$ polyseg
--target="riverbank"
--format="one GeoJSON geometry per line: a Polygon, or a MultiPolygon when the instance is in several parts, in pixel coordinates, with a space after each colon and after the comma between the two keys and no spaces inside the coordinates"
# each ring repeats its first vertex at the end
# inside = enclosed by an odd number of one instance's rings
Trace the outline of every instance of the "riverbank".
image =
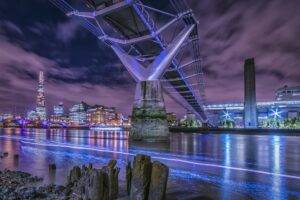
{"type": "Polygon", "coordinates": [[[265,129],[261,128],[255,129],[233,128],[193,128],[175,127],[171,127],[169,132],[176,132],[195,133],[207,133],[221,134],[225,133],[236,134],[257,135],[281,135],[296,136],[300,136],[300,129],[265,129]]]}
{"type": "MultiPolygon", "coordinates": [[[[0,171],[0,200],[18,200],[22,199],[35,200],[43,199],[47,200],[54,199],[63,200],[67,199],[72,200],[88,199],[92,200],[139,199],[147,199],[152,200],[161,199],[165,199],[166,195],[167,185],[169,173],[169,167],[158,161],[151,161],[151,157],[146,155],[139,154],[134,157],[133,163],[129,162],[126,166],[126,184],[119,187],[119,173],[121,169],[117,165],[117,160],[110,160],[107,165],[106,165],[101,168],[94,168],[92,164],[81,166],[74,166],[69,172],[65,186],[49,184],[51,185],[41,185],[43,180],[43,179],[21,171],[11,171],[7,169],[0,171]]],[[[49,164],[49,173],[54,174],[56,173],[56,164],[49,164]]],[[[8,158],[8,152],[3,152],[4,158],[8,158]]],[[[19,160],[18,156],[13,158],[19,160]]]]}
{"type": "Polygon", "coordinates": [[[42,186],[41,184],[43,179],[39,177],[33,176],[31,174],[19,171],[11,171],[6,169],[0,172],[0,199],[7,200],[22,199],[40,199],[51,200],[56,199],[61,200],[66,198],[67,193],[65,192],[66,188],[63,186],[52,185],[42,186]]]}

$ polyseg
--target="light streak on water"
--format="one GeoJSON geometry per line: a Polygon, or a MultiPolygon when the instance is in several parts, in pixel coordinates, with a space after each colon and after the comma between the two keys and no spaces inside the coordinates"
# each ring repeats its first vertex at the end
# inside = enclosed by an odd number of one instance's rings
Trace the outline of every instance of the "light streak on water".
{"type": "MultiPolygon", "coordinates": [[[[300,176],[296,176],[279,173],[257,170],[246,168],[227,166],[215,164],[204,163],[192,161],[184,160],[176,158],[168,158],[157,156],[152,156],[153,159],[156,159],[166,161],[195,165],[205,167],[217,168],[233,170],[237,171],[241,171],[249,173],[253,173],[273,176],[286,178],[300,180],[300,176]]],[[[22,143],[27,144],[39,146],[52,147],[67,148],[71,149],[86,150],[108,153],[118,154],[122,155],[135,156],[136,154],[128,152],[117,151],[111,150],[102,149],[87,147],[78,146],[74,146],[63,144],[40,143],[24,141],[21,141],[22,143]]],[[[149,152],[150,157],[151,156],[151,152],[149,152]]]]}

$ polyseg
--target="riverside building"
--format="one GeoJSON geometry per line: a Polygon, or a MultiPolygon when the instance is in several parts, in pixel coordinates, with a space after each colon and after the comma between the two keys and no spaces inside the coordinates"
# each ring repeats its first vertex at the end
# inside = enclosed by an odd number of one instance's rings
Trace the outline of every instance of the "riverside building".
{"type": "MultiPolygon", "coordinates": [[[[259,127],[266,121],[271,120],[291,120],[300,118],[300,100],[293,98],[289,100],[286,100],[286,97],[281,96],[281,100],[278,100],[278,91],[283,91],[280,89],[278,89],[275,94],[275,100],[273,101],[257,102],[256,107],[257,105],[257,112],[259,127]]],[[[243,118],[244,114],[244,103],[227,103],[225,104],[213,104],[205,106],[205,110],[210,113],[212,122],[216,125],[220,124],[220,122],[224,121],[229,120],[233,121],[236,125],[236,127],[244,127],[244,122],[243,118]]],[[[293,87],[296,88],[298,87],[293,87]]]]}

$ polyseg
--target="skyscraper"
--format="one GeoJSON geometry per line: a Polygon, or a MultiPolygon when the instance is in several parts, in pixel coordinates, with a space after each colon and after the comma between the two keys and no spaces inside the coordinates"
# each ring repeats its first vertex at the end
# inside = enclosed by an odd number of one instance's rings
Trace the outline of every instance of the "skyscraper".
{"type": "Polygon", "coordinates": [[[256,100],[256,91],[255,70],[255,62],[253,58],[251,58],[245,60],[244,69],[244,127],[247,128],[256,128],[258,123],[257,113],[256,100]]]}
{"type": "Polygon", "coordinates": [[[38,92],[36,100],[37,105],[36,108],[36,112],[41,121],[45,121],[46,119],[46,109],[45,104],[44,87],[44,75],[42,71],[39,72],[38,87],[38,92]]]}

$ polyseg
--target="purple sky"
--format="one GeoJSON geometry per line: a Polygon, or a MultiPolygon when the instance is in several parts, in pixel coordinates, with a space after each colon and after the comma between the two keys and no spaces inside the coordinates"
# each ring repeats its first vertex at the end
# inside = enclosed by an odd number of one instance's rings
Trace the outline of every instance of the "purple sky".
{"type": "MultiPolygon", "coordinates": [[[[75,21],[67,18],[56,8],[46,1],[30,0],[30,3],[19,0],[0,1],[0,112],[7,112],[14,111],[23,112],[35,106],[35,101],[37,82],[37,75],[40,69],[46,73],[46,103],[49,108],[61,101],[67,106],[82,101],[92,104],[101,104],[117,107],[118,111],[130,114],[134,91],[134,82],[111,51],[75,21]]],[[[254,57],[256,62],[257,80],[257,96],[259,101],[274,99],[274,90],[285,85],[295,86],[300,84],[300,0],[254,0],[250,1],[242,0],[238,1],[222,0],[188,0],[196,15],[199,20],[200,46],[205,74],[207,103],[239,102],[243,101],[243,64],[245,58],[254,57]]],[[[185,111],[169,98],[166,98],[168,112],[175,111],[181,114],[185,111]]]]}

